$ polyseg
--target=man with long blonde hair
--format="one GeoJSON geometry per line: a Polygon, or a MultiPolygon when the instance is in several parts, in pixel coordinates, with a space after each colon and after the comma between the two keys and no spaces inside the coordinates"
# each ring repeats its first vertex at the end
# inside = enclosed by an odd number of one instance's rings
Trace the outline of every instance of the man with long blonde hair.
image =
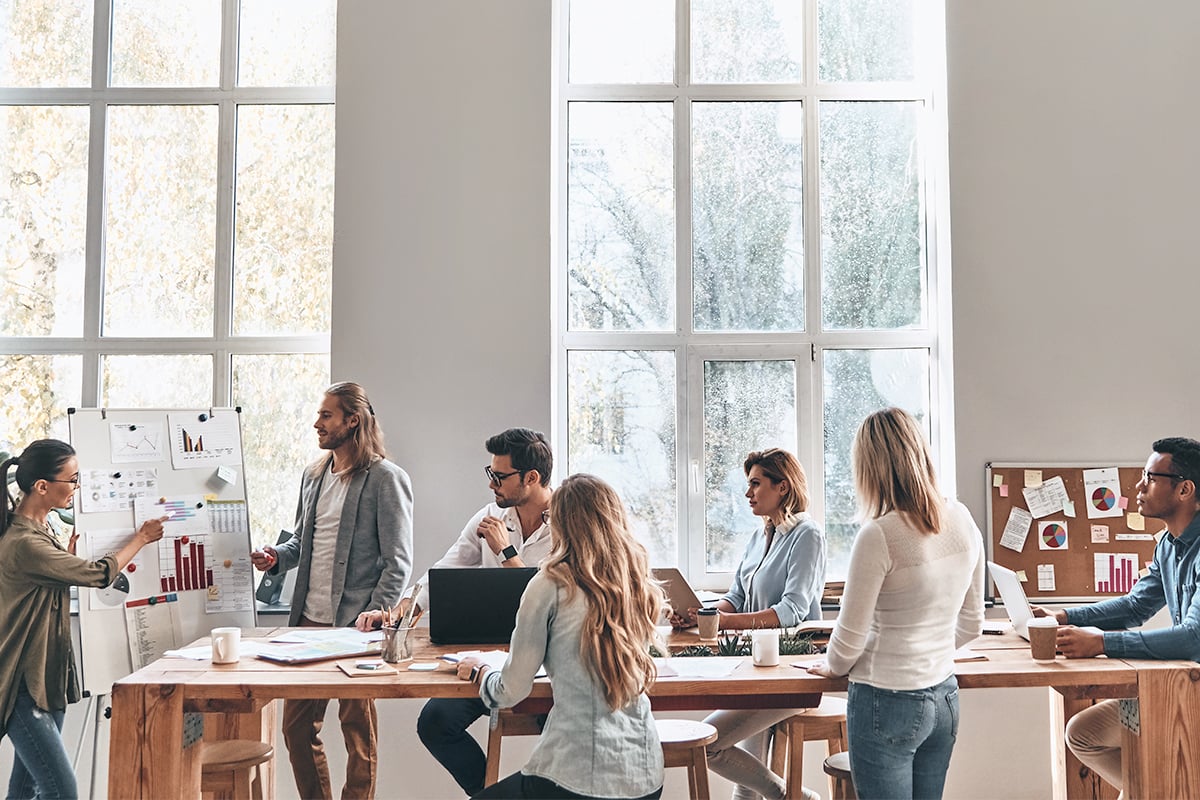
{"type": "Polygon", "coordinates": [[[645,548],[631,534],[623,504],[610,486],[595,476],[579,474],[567,478],[553,495],[549,509],[555,546],[538,574],[532,578],[523,597],[505,666],[493,672],[479,659],[467,658],[458,664],[459,677],[480,684],[480,700],[490,709],[511,707],[529,695],[535,675],[543,664],[551,681],[554,703],[539,741],[524,768],[483,791],[478,797],[554,798],[559,797],[652,798],[661,796],[663,777],[662,751],[646,691],[657,675],[648,649],[663,602],[663,593],[651,576],[645,548]]]}
{"type": "MultiPolygon", "coordinates": [[[[289,620],[291,626],[349,626],[366,609],[394,606],[409,580],[412,562],[412,489],[407,473],[385,457],[383,434],[364,389],[356,383],[340,382],[326,389],[314,424],[320,448],[330,453],[311,464],[303,474],[293,536],[287,543],[254,551],[251,558],[256,568],[279,574],[298,567],[289,620]]],[[[282,729],[301,798],[332,798],[331,779],[320,733],[329,700],[285,700],[282,729]]],[[[341,798],[370,798],[375,796],[377,719],[373,700],[340,699],[339,716],[347,752],[347,775],[341,798]]]]}

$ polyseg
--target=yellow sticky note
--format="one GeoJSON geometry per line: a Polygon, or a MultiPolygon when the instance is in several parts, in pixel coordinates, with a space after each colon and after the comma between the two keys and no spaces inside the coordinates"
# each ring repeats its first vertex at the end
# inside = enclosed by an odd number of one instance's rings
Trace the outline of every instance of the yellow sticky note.
{"type": "Polygon", "coordinates": [[[1038,487],[1043,483],[1042,472],[1041,470],[1024,470],[1024,481],[1025,487],[1030,488],[1038,487]]]}
{"type": "Polygon", "coordinates": [[[1020,582],[1027,582],[1028,578],[1024,570],[1018,570],[1015,574],[1020,582]]]}
{"type": "Polygon", "coordinates": [[[993,486],[998,488],[1004,484],[1004,478],[1003,474],[997,473],[993,473],[993,486]]]}
{"type": "Polygon", "coordinates": [[[215,493],[210,493],[205,495],[204,494],[204,499],[209,502],[217,501],[218,497],[215,493]]]}
{"type": "Polygon", "coordinates": [[[1139,512],[1128,512],[1127,517],[1127,523],[1130,530],[1139,531],[1145,530],[1145,519],[1139,512]]]}
{"type": "Polygon", "coordinates": [[[1074,501],[1070,500],[1065,501],[1063,509],[1066,516],[1075,518],[1076,514],[1074,501]]]}

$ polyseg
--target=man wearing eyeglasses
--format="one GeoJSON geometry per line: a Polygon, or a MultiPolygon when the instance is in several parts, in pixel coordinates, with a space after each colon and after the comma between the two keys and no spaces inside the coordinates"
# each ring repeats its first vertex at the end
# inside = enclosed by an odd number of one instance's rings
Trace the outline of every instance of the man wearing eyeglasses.
{"type": "MultiPolygon", "coordinates": [[[[1163,520],[1167,530],[1158,543],[1148,574],[1138,580],[1127,595],[1084,606],[1057,611],[1035,606],[1034,616],[1055,616],[1058,621],[1057,648],[1068,658],[1086,658],[1102,654],[1119,658],[1200,660],[1200,605],[1195,592],[1200,569],[1200,499],[1196,493],[1200,480],[1200,442],[1190,438],[1174,437],[1157,440],[1135,491],[1138,510],[1144,517],[1163,520]],[[1166,605],[1171,618],[1171,626],[1149,631],[1126,630],[1145,623],[1166,605]]],[[[1081,762],[1118,789],[1122,788],[1120,701],[1107,699],[1075,715],[1066,726],[1067,744],[1081,762]]]]}
{"type": "MultiPolygon", "coordinates": [[[[484,471],[495,500],[481,508],[468,522],[457,540],[432,568],[535,567],[549,555],[552,545],[548,510],[552,492],[550,485],[553,455],[544,434],[525,428],[512,428],[489,438],[484,445],[492,460],[484,471]]],[[[418,717],[417,729],[420,740],[469,796],[483,790],[486,762],[484,753],[466,728],[489,711],[478,698],[463,699],[437,698],[429,700],[418,717]]],[[[356,624],[360,630],[371,630],[382,625],[382,611],[361,613],[356,624]]],[[[428,573],[422,579],[417,611],[429,610],[428,573]]],[[[395,611],[397,618],[408,611],[409,600],[405,597],[395,611]]]]}

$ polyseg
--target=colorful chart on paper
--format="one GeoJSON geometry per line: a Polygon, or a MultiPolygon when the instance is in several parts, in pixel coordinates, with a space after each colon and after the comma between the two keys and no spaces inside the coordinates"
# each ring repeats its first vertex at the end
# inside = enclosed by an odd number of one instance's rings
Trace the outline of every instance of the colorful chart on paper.
{"type": "Polygon", "coordinates": [[[1057,549],[1065,546],[1067,539],[1067,531],[1063,526],[1055,523],[1050,523],[1044,527],[1041,534],[1043,541],[1047,548],[1057,549]]]}
{"type": "Polygon", "coordinates": [[[1103,511],[1108,511],[1114,508],[1117,503],[1117,497],[1115,492],[1109,487],[1100,487],[1093,492],[1091,498],[1092,505],[1097,509],[1103,511]]]}

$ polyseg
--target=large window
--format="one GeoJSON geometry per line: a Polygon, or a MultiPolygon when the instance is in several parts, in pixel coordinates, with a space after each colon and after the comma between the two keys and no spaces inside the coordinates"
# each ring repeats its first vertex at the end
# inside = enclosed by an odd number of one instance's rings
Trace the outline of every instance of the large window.
{"type": "Polygon", "coordinates": [[[330,285],[333,216],[335,0],[9,0],[0,3],[0,402],[0,449],[17,450],[40,436],[67,437],[67,408],[241,405],[246,482],[256,543],[266,542],[292,520],[301,467],[316,454],[309,425],[329,372],[330,285]]]}
{"type": "Polygon", "coordinates": [[[566,445],[567,470],[596,472],[617,486],[655,563],[681,565],[701,586],[725,586],[757,521],[746,508],[742,463],[748,451],[777,445],[798,454],[808,473],[812,510],[828,532],[831,577],[844,573],[854,532],[856,507],[849,467],[851,437],[866,413],[893,404],[921,418],[941,459],[942,483],[951,486],[946,219],[943,9],[921,0],[571,0],[556,7],[556,224],[555,228],[556,434],[566,445]]]}

